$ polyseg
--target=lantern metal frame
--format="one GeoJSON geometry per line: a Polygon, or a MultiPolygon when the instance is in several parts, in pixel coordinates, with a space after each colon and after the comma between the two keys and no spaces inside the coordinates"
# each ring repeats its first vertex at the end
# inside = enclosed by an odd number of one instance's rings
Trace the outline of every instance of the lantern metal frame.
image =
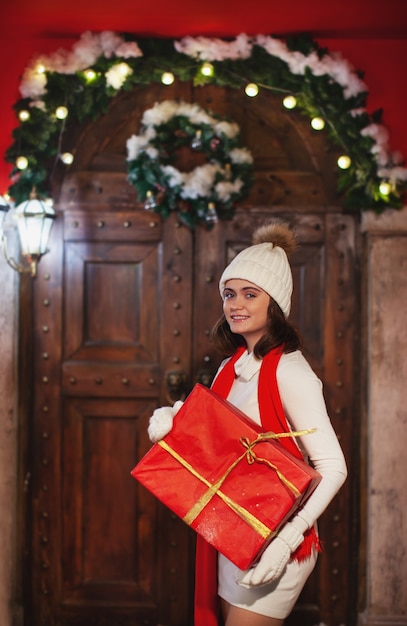
{"type": "Polygon", "coordinates": [[[9,266],[21,274],[29,274],[34,278],[37,273],[37,266],[41,257],[49,251],[47,245],[53,222],[56,217],[54,209],[46,204],[38,198],[34,189],[28,200],[24,201],[14,208],[12,217],[16,220],[16,227],[18,232],[22,258],[24,262],[18,262],[8,253],[7,240],[4,227],[5,220],[7,215],[12,208],[3,198],[0,201],[0,221],[1,243],[4,257],[9,266]],[[36,240],[32,240],[33,232],[36,236],[36,240]],[[41,219],[41,223],[36,221],[41,219]]]}

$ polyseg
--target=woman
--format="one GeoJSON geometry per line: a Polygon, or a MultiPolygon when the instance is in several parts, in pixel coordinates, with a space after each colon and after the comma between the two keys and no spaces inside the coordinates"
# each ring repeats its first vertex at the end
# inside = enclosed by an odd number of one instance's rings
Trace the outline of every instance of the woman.
{"type": "MultiPolygon", "coordinates": [[[[265,431],[284,432],[315,429],[313,433],[300,437],[281,438],[281,444],[298,457],[306,459],[322,476],[321,482],[305,504],[282,528],[266,549],[257,564],[245,572],[240,570],[220,553],[214,558],[214,550],[198,536],[197,550],[195,626],[215,626],[218,622],[215,594],[220,600],[224,626],[281,626],[290,613],[316,563],[319,546],[316,522],[346,479],[347,473],[345,460],[327,413],[320,382],[301,353],[298,334],[287,319],[290,311],[292,290],[292,275],[288,257],[296,247],[294,235],[284,223],[272,222],[261,227],[254,233],[253,244],[237,255],[223,272],[219,285],[223,306],[223,315],[213,330],[213,340],[222,353],[229,356],[221,365],[212,386],[214,390],[240,409],[265,431]]],[[[158,408],[150,419],[149,436],[152,441],[160,440],[171,429],[173,418],[182,403],[177,403],[172,407],[158,408]]]]}

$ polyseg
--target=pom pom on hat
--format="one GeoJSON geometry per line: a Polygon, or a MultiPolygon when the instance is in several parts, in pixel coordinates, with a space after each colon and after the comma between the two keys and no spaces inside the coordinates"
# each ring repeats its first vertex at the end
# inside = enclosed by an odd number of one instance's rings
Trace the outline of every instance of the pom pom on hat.
{"type": "Polygon", "coordinates": [[[258,228],[253,234],[253,245],[245,249],[237,255],[225,269],[220,279],[219,288],[222,295],[227,281],[231,279],[243,279],[255,284],[269,294],[278,304],[287,318],[291,307],[291,298],[293,285],[291,269],[288,258],[295,249],[297,245],[294,234],[287,224],[279,221],[273,221],[258,228]]]}

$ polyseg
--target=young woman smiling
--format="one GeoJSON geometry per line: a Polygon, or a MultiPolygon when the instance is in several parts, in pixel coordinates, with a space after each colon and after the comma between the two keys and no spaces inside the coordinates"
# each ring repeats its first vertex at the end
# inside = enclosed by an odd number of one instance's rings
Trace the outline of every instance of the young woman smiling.
{"type": "MultiPolygon", "coordinates": [[[[300,351],[300,338],[288,318],[291,306],[292,274],[288,258],[297,245],[293,232],[283,223],[273,221],[254,232],[253,244],[238,254],[225,269],[220,279],[219,288],[223,303],[223,314],[213,329],[213,340],[226,359],[222,362],[212,385],[212,389],[240,409],[266,432],[272,431],[278,433],[314,429],[313,433],[305,436],[281,438],[280,443],[293,454],[311,464],[322,476],[321,482],[303,506],[281,529],[252,568],[243,571],[197,536],[195,600],[195,626],[281,626],[290,613],[316,563],[320,546],[317,528],[317,520],[346,479],[347,469],[343,454],[327,413],[321,383],[300,351]]],[[[163,407],[156,410],[150,419],[149,436],[152,441],[158,441],[170,431],[173,419],[181,402],[171,407],[163,407]]]]}

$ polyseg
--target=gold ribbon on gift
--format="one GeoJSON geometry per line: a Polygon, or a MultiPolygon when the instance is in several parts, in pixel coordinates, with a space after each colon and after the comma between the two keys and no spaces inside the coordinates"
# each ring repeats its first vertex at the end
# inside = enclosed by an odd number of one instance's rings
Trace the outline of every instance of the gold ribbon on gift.
{"type": "Polygon", "coordinates": [[[254,448],[258,443],[290,436],[298,437],[315,432],[316,428],[300,431],[295,431],[288,433],[272,433],[274,432],[261,433],[254,441],[250,441],[248,437],[241,437],[239,440],[245,450],[228,468],[225,472],[216,482],[212,484],[203,476],[169,445],[166,441],[161,440],[157,443],[193,475],[209,488],[206,491],[184,517],[183,521],[190,525],[207,505],[216,494],[224,502],[242,519],[258,533],[264,540],[277,534],[269,528],[242,506],[235,502],[220,490],[223,483],[236,466],[246,457],[248,464],[256,462],[264,464],[275,471],[281,482],[296,496],[302,495],[292,482],[288,480],[280,470],[269,460],[258,456],[254,453],[254,448]]]}

